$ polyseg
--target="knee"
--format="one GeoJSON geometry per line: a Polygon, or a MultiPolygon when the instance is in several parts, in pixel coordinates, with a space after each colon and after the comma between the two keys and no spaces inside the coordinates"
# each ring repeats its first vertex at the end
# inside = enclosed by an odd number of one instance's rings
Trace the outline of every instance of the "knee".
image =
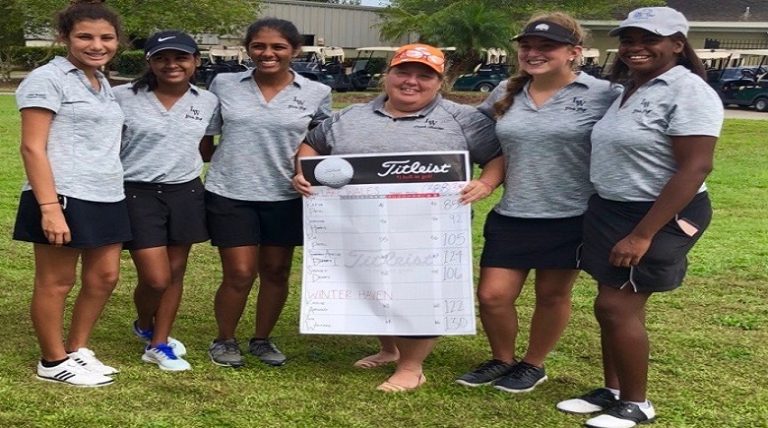
{"type": "Polygon", "coordinates": [[[35,278],[35,284],[36,292],[41,292],[52,295],[67,295],[75,285],[75,276],[49,277],[39,277],[35,278]]]}
{"type": "Polygon", "coordinates": [[[565,289],[563,290],[558,290],[557,292],[537,294],[536,299],[536,306],[543,307],[551,308],[562,307],[570,307],[571,303],[571,296],[570,289],[565,289]]]}
{"type": "Polygon", "coordinates": [[[478,301],[482,309],[493,309],[503,307],[507,307],[513,304],[515,299],[512,293],[499,287],[479,287],[477,293],[478,301]]]}
{"type": "Polygon", "coordinates": [[[261,267],[260,273],[262,280],[262,284],[267,283],[274,286],[287,286],[290,274],[290,264],[267,264],[261,267]]]}
{"type": "Polygon", "coordinates": [[[162,293],[167,289],[171,282],[171,278],[166,276],[161,275],[159,276],[149,276],[140,278],[139,283],[139,287],[144,288],[156,293],[162,293]]]}
{"type": "Polygon", "coordinates": [[[239,292],[249,292],[257,276],[257,272],[254,270],[244,266],[230,268],[225,270],[224,275],[224,279],[221,286],[228,289],[239,292]]]}
{"type": "Polygon", "coordinates": [[[119,277],[119,269],[105,269],[93,272],[89,272],[83,275],[83,287],[88,293],[111,294],[117,284],[119,277]]]}
{"type": "Polygon", "coordinates": [[[618,324],[624,317],[626,311],[618,301],[614,299],[602,299],[599,297],[595,300],[594,309],[595,316],[601,327],[609,327],[618,324]]]}

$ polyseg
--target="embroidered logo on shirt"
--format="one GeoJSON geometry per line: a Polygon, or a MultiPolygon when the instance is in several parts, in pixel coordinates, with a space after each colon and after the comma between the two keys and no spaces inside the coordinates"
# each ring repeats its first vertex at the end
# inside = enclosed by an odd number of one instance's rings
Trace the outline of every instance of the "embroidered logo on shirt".
{"type": "Polygon", "coordinates": [[[565,110],[568,111],[585,112],[589,109],[585,108],[586,102],[583,97],[573,97],[570,104],[565,107],[565,110]]]}
{"type": "Polygon", "coordinates": [[[306,111],[307,109],[305,106],[305,101],[301,100],[296,97],[294,97],[291,104],[289,104],[287,108],[290,109],[295,109],[303,111],[306,111]]]}
{"type": "Polygon", "coordinates": [[[642,108],[636,108],[631,112],[634,113],[647,114],[652,112],[653,111],[650,107],[650,103],[647,99],[643,98],[640,103],[640,104],[642,108]]]}
{"type": "Polygon", "coordinates": [[[439,122],[437,120],[429,119],[425,119],[423,124],[418,124],[413,126],[415,127],[413,128],[426,129],[445,130],[442,126],[439,126],[439,122]]]}
{"type": "Polygon", "coordinates": [[[184,119],[190,119],[200,121],[204,120],[200,113],[200,109],[195,109],[195,107],[191,105],[189,110],[185,115],[184,119]]]}

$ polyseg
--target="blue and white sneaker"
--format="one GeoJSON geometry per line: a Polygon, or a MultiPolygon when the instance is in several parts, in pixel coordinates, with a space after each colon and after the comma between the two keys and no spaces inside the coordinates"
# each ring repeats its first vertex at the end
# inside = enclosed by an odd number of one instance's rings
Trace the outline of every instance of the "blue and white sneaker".
{"type": "MultiPolygon", "coordinates": [[[[153,335],[153,330],[151,329],[143,330],[138,327],[138,320],[134,320],[132,326],[134,335],[146,344],[149,345],[152,339],[153,335]]],[[[175,338],[168,336],[168,345],[173,349],[176,356],[181,357],[185,356],[187,354],[187,350],[184,344],[175,338]]]]}
{"type": "Polygon", "coordinates": [[[191,365],[185,360],[177,356],[174,352],[173,348],[166,344],[160,344],[154,347],[147,346],[143,355],[142,356],[142,361],[157,364],[161,370],[172,371],[183,371],[191,369],[191,365]]]}

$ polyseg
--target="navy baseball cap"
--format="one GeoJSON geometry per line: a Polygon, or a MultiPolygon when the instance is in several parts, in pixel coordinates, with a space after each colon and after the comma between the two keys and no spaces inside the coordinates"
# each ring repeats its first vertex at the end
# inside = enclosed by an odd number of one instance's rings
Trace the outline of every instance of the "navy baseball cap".
{"type": "Polygon", "coordinates": [[[543,20],[537,20],[527,25],[521,33],[512,38],[513,41],[518,41],[522,38],[529,36],[536,36],[545,38],[556,42],[574,45],[580,45],[582,41],[579,39],[577,34],[566,28],[556,23],[543,20]]]}
{"type": "Polygon", "coordinates": [[[158,32],[152,35],[145,43],[144,51],[147,59],[156,53],[165,50],[176,50],[192,54],[199,52],[197,44],[193,38],[185,33],[178,31],[172,30],[158,32]]]}

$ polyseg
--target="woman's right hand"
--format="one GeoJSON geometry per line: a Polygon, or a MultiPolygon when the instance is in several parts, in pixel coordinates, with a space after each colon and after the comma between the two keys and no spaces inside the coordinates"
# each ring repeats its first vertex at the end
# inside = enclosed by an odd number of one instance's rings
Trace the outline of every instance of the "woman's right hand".
{"type": "Polygon", "coordinates": [[[307,197],[312,194],[311,190],[312,186],[304,177],[303,174],[296,174],[292,180],[292,184],[295,190],[301,194],[302,196],[307,197]]]}
{"type": "Polygon", "coordinates": [[[40,207],[42,215],[41,226],[46,237],[51,245],[61,246],[70,242],[71,238],[70,230],[63,213],[62,208],[59,204],[53,204],[49,205],[45,205],[40,207]]]}

